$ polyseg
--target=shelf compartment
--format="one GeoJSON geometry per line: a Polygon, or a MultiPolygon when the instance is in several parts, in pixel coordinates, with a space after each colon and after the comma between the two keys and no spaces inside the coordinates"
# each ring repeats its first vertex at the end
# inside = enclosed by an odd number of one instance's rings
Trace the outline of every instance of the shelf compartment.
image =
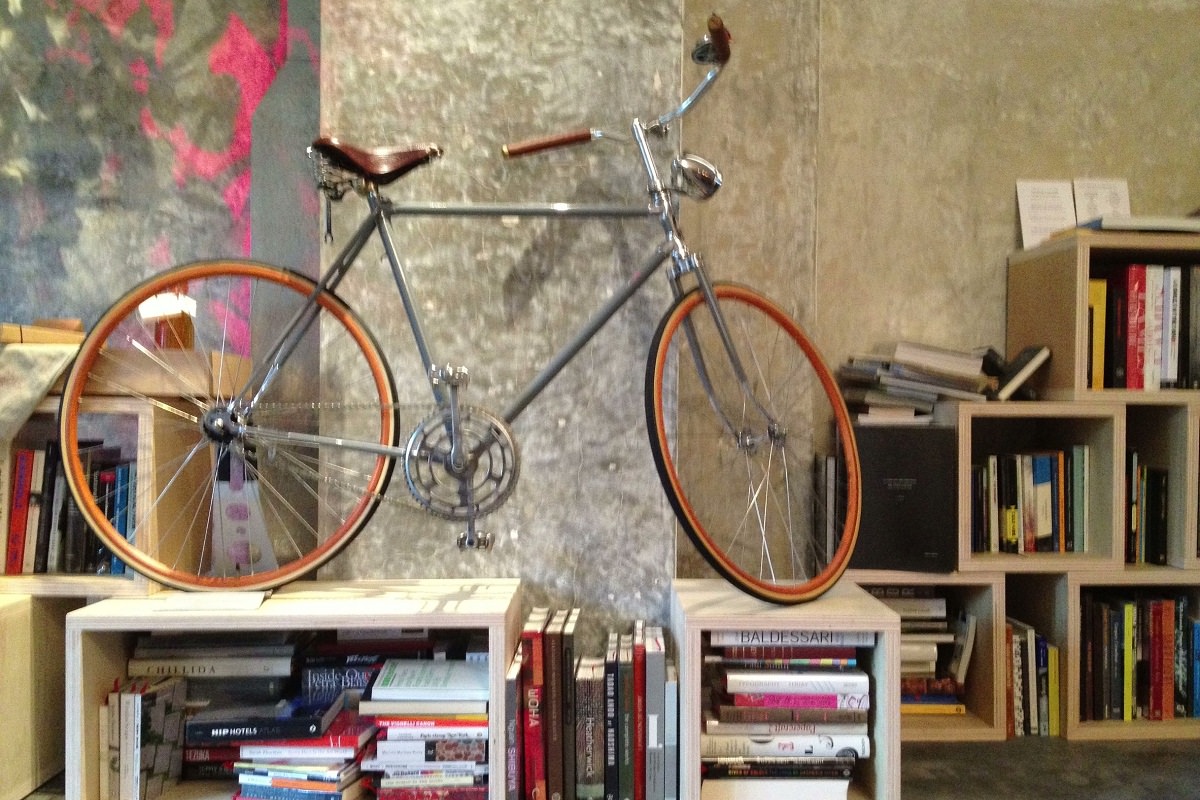
{"type": "Polygon", "coordinates": [[[1088,278],[1104,276],[1121,265],[1136,263],[1200,264],[1200,236],[1192,234],[1142,233],[1082,230],[1032,249],[1015,253],[1009,259],[1007,277],[1007,321],[1006,350],[1010,355],[1031,344],[1047,344],[1052,350],[1051,362],[1036,376],[1032,385],[1047,399],[1105,400],[1137,398],[1161,394],[1169,395],[1196,394],[1186,390],[1149,391],[1114,389],[1092,390],[1088,385],[1089,336],[1088,311],[1088,278]]]}
{"type": "Polygon", "coordinates": [[[1010,572],[1039,572],[1116,567],[1123,561],[1123,505],[1115,499],[1123,496],[1124,476],[1125,412],[1121,404],[1050,402],[961,403],[958,417],[959,569],[963,571],[1010,572]],[[1086,546],[1083,552],[1049,553],[976,553],[971,550],[971,464],[983,463],[988,454],[1067,448],[1077,443],[1091,446],[1089,506],[1090,527],[1086,532],[1086,546]]]}
{"type": "Polygon", "coordinates": [[[851,798],[881,800],[900,797],[899,698],[899,616],[849,580],[843,579],[813,602],[790,606],[773,605],[748,596],[722,580],[691,579],[674,581],[671,603],[671,627],[678,650],[680,704],[679,737],[679,799],[698,800],[700,793],[701,672],[703,634],[715,630],[773,629],[778,630],[859,631],[876,632],[876,642],[866,668],[871,677],[873,695],[869,721],[874,751],[863,771],[860,767],[850,788],[851,798]]]}
{"type": "Polygon", "coordinates": [[[967,712],[966,716],[901,715],[901,740],[906,742],[961,741],[995,741],[1005,739],[1005,727],[1003,687],[1004,654],[998,644],[1004,625],[1005,591],[1004,575],[1000,573],[921,573],[886,570],[849,570],[845,577],[862,586],[933,586],[946,596],[949,610],[965,610],[976,617],[977,627],[964,696],[967,712]]]}
{"type": "MultiPolygon", "coordinates": [[[[491,669],[489,798],[503,800],[505,783],[504,678],[521,626],[520,582],[516,579],[470,580],[434,579],[405,581],[299,582],[278,589],[254,608],[234,608],[245,594],[163,592],[140,598],[109,598],[67,614],[65,631],[66,733],[66,796],[80,800],[99,800],[97,713],[115,678],[125,675],[126,663],[138,633],[153,631],[381,630],[403,627],[486,631],[491,669]]],[[[204,796],[202,788],[183,783],[167,792],[166,798],[204,796]]],[[[227,798],[233,784],[219,782],[227,798]]]]}
{"type": "Polygon", "coordinates": [[[1053,588],[1056,613],[1065,629],[1067,646],[1062,658],[1065,695],[1062,699],[1064,737],[1075,740],[1143,740],[1200,739],[1200,718],[1184,718],[1171,720],[1087,721],[1082,719],[1081,693],[1083,685],[1082,663],[1083,641],[1083,591],[1116,591],[1133,593],[1138,590],[1187,595],[1193,609],[1200,605],[1200,576],[1196,572],[1161,567],[1129,566],[1116,572],[1072,573],[1055,578],[1053,588]]]}

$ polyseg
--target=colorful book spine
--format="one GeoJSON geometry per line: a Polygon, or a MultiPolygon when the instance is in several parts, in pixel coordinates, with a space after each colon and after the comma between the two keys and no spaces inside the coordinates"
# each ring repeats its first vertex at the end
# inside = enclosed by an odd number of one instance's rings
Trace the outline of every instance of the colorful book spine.
{"type": "Polygon", "coordinates": [[[864,709],[870,706],[870,693],[832,693],[810,694],[756,693],[732,694],[732,699],[735,706],[755,708],[810,708],[833,709],[864,709]]]}

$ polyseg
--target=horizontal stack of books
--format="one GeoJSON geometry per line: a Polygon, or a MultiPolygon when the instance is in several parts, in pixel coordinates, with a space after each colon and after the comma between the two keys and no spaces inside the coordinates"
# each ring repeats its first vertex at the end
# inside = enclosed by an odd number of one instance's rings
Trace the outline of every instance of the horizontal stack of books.
{"type": "Polygon", "coordinates": [[[962,351],[908,341],[896,342],[891,353],[851,356],[837,371],[845,401],[859,424],[904,425],[954,424],[952,410],[958,402],[977,402],[989,400],[1034,399],[1036,395],[1028,381],[1050,357],[1049,348],[1039,345],[1028,347],[1006,362],[993,348],[962,351]]]}
{"type": "Polygon", "coordinates": [[[741,631],[712,631],[705,647],[704,666],[705,688],[704,727],[700,739],[702,800],[757,799],[780,797],[846,798],[857,761],[871,756],[868,716],[871,705],[870,677],[858,664],[858,647],[874,645],[874,633],[825,633],[808,641],[801,631],[790,631],[786,644],[744,645],[741,631]]]}

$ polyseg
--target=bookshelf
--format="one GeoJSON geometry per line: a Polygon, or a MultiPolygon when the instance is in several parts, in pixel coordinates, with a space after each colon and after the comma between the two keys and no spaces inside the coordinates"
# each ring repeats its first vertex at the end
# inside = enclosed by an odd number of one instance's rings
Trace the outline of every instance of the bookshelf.
{"type": "Polygon", "coordinates": [[[873,752],[865,765],[860,765],[850,789],[850,798],[882,800],[900,797],[899,662],[899,616],[852,582],[844,579],[815,601],[795,606],[772,605],[747,596],[722,580],[675,580],[673,587],[670,624],[678,650],[680,706],[679,756],[680,800],[698,800],[700,792],[701,668],[703,635],[710,631],[758,629],[875,632],[876,642],[864,666],[870,674],[873,697],[869,721],[873,752]]]}
{"type": "Polygon", "coordinates": [[[1189,234],[1081,230],[1010,257],[1007,282],[1007,352],[1040,342],[1050,346],[1053,357],[1034,383],[1043,401],[962,406],[959,415],[959,487],[969,487],[971,460],[992,447],[1063,447],[1075,441],[1091,444],[1090,524],[1083,553],[973,554],[970,547],[969,492],[960,503],[960,571],[995,570],[1005,574],[1005,612],[1033,625],[1061,650],[1059,702],[1062,735],[1072,740],[1200,738],[1200,719],[1101,721],[1086,720],[1081,705],[1086,639],[1083,599],[1090,592],[1187,596],[1193,604],[1200,600],[1200,556],[1197,537],[1200,460],[1200,391],[1184,388],[1150,389],[1100,388],[1104,381],[1094,381],[1092,312],[1089,308],[1089,279],[1109,278],[1131,264],[1200,265],[1200,236],[1189,234]],[[1125,511],[1128,459],[1132,453],[1167,472],[1166,565],[1126,564],[1125,511]]]}
{"type": "MultiPolygon", "coordinates": [[[[66,730],[66,795],[79,800],[99,800],[97,712],[115,677],[122,676],[137,633],[152,631],[237,631],[426,628],[486,631],[491,676],[489,797],[493,800],[503,800],[505,783],[504,674],[521,629],[520,582],[516,579],[466,580],[432,579],[403,581],[297,582],[276,590],[255,607],[244,608],[247,593],[193,594],[165,591],[148,596],[108,598],[67,614],[65,630],[66,730]]],[[[228,797],[235,786],[229,781],[184,782],[168,791],[166,799],[228,797]]]]}
{"type": "Polygon", "coordinates": [[[1005,598],[1005,575],[1000,572],[913,573],[890,570],[853,569],[846,572],[846,578],[861,586],[933,587],[936,594],[946,598],[950,618],[959,609],[975,615],[977,627],[963,698],[967,711],[966,715],[939,715],[901,716],[900,741],[995,741],[1005,738],[1004,696],[994,690],[997,682],[1003,680],[1005,661],[999,642],[1003,637],[1005,598]]]}

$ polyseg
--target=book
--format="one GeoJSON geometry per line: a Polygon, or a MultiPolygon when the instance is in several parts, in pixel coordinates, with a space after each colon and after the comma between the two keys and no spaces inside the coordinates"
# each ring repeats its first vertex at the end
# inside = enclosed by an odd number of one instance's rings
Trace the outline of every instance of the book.
{"type": "Polygon", "coordinates": [[[583,656],[579,660],[575,674],[576,732],[573,742],[576,750],[575,793],[578,800],[603,800],[604,792],[604,664],[602,657],[583,656]]]}
{"type": "Polygon", "coordinates": [[[360,779],[346,788],[322,791],[275,786],[261,786],[240,784],[232,800],[355,800],[371,796],[364,779],[360,779]]]}
{"type": "Polygon", "coordinates": [[[376,737],[379,729],[371,718],[361,716],[356,709],[343,705],[323,732],[296,737],[278,738],[257,737],[239,745],[239,757],[243,759],[263,759],[314,758],[343,759],[352,758],[364,747],[376,737]]]}
{"type": "Polygon", "coordinates": [[[489,719],[487,715],[450,715],[434,717],[400,716],[377,716],[371,717],[379,729],[379,738],[394,740],[417,739],[464,739],[468,738],[485,739],[489,738],[489,719]]]}
{"type": "Polygon", "coordinates": [[[983,366],[981,354],[905,340],[896,341],[891,357],[892,361],[941,372],[972,377],[981,375],[983,366]]]}
{"type": "Polygon", "coordinates": [[[618,800],[634,800],[634,752],[637,745],[634,723],[635,709],[635,690],[633,640],[633,633],[621,633],[618,638],[617,681],[617,719],[619,732],[618,741],[619,749],[617,758],[618,774],[618,800]]]}
{"type": "Polygon", "coordinates": [[[680,717],[679,706],[679,677],[677,664],[669,658],[666,667],[666,689],[664,749],[665,753],[666,771],[664,793],[666,800],[679,800],[679,721],[680,717]]]}
{"type": "Polygon", "coordinates": [[[857,761],[853,756],[786,756],[782,757],[728,757],[702,758],[700,765],[701,780],[706,780],[726,778],[850,778],[857,761]]]}
{"type": "Polygon", "coordinates": [[[458,787],[380,787],[375,790],[375,800],[487,800],[489,788],[485,786],[462,786],[458,787]]]}
{"type": "Polygon", "coordinates": [[[523,665],[521,648],[519,644],[514,650],[512,658],[505,674],[505,766],[505,800],[523,800],[524,736],[522,703],[523,695],[522,669],[523,665]]]}
{"type": "Polygon", "coordinates": [[[412,701],[468,700],[487,701],[490,691],[488,666],[486,662],[450,660],[445,661],[389,658],[380,668],[369,688],[370,700],[401,700],[412,701]]]}
{"type": "Polygon", "coordinates": [[[901,699],[900,706],[901,715],[924,716],[954,716],[965,715],[967,711],[965,703],[955,698],[923,699],[901,699]]]}
{"type": "Polygon", "coordinates": [[[9,490],[7,545],[5,563],[5,575],[20,575],[23,567],[33,465],[33,449],[19,447],[13,449],[11,457],[11,484],[9,490]]]}
{"type": "Polygon", "coordinates": [[[317,736],[327,731],[343,708],[346,700],[344,695],[334,701],[306,706],[297,699],[287,699],[271,704],[246,705],[223,707],[208,707],[189,715],[185,723],[185,741],[191,746],[278,739],[296,739],[317,736]]]}
{"type": "MultiPolygon", "coordinates": [[[[1042,366],[1049,361],[1051,354],[1050,347],[1043,345],[1034,345],[1022,349],[1005,367],[1005,372],[1000,378],[998,387],[995,391],[995,398],[1002,401],[1012,399],[1017,393],[1042,366]]],[[[1025,399],[1034,399],[1032,396],[1025,399]]]]}
{"type": "Polygon", "coordinates": [[[747,723],[751,722],[842,723],[867,721],[868,708],[800,708],[736,706],[728,703],[717,703],[711,710],[721,722],[747,723]]]}
{"type": "Polygon", "coordinates": [[[764,778],[754,777],[750,778],[722,778],[702,781],[700,785],[700,800],[798,800],[847,800],[849,793],[850,778],[764,778]]]}
{"type": "Polygon", "coordinates": [[[605,770],[604,774],[605,792],[605,800],[616,800],[619,794],[619,771],[618,756],[620,749],[620,732],[618,699],[619,633],[611,629],[607,635],[604,659],[604,700],[605,770]]]}
{"type": "Polygon", "coordinates": [[[866,721],[846,722],[723,722],[710,710],[705,710],[703,720],[703,731],[708,734],[759,737],[767,737],[779,735],[794,735],[798,734],[813,735],[826,733],[864,735],[868,733],[868,725],[866,721]]]}
{"type": "Polygon", "coordinates": [[[965,685],[974,645],[977,628],[977,617],[965,610],[960,610],[956,619],[954,634],[954,645],[948,667],[949,674],[959,686],[965,685]]]}
{"type": "Polygon", "coordinates": [[[374,744],[376,758],[382,763],[403,764],[416,764],[439,761],[472,762],[479,764],[487,764],[487,740],[473,737],[462,739],[432,739],[426,740],[414,739],[396,740],[390,739],[376,740],[374,744]]]}
{"type": "Polygon", "coordinates": [[[172,675],[147,684],[133,685],[120,692],[120,717],[119,796],[154,800],[162,795],[166,787],[178,780],[182,772],[183,719],[187,687],[181,678],[172,675]]]}
{"type": "Polygon", "coordinates": [[[1104,388],[1105,364],[1105,340],[1107,328],[1107,282],[1102,278],[1091,277],[1088,282],[1088,360],[1087,383],[1089,388],[1098,390],[1104,388]]]}
{"type": "Polygon", "coordinates": [[[545,685],[544,662],[544,632],[550,617],[550,609],[541,606],[532,608],[522,628],[520,639],[522,663],[524,752],[524,790],[526,800],[547,800],[546,761],[544,723],[544,697],[545,685]]]}
{"type": "Polygon", "coordinates": [[[1145,231],[1196,233],[1200,232],[1200,217],[1184,216],[1152,215],[1105,215],[1078,223],[1078,227],[1095,230],[1145,231]]]}
{"type": "Polygon", "coordinates": [[[645,795],[647,800],[665,800],[666,782],[666,678],[666,642],[663,628],[659,625],[647,625],[645,631],[645,706],[646,728],[645,771],[645,795]]]}
{"type": "Polygon", "coordinates": [[[853,709],[870,707],[870,693],[824,693],[802,694],[766,693],[738,693],[731,696],[734,706],[758,708],[811,708],[834,709],[848,708],[853,709]]]}
{"type": "Polygon", "coordinates": [[[564,777],[563,800],[577,800],[575,775],[577,771],[576,724],[576,671],[578,658],[576,652],[576,632],[579,626],[582,609],[577,606],[568,610],[562,631],[562,666],[563,676],[562,723],[563,773],[564,777]]]}
{"type": "Polygon", "coordinates": [[[631,643],[633,678],[633,754],[632,795],[634,800],[646,800],[647,784],[646,780],[647,716],[646,636],[646,624],[644,619],[638,619],[634,621],[631,637],[631,643]]]}
{"type": "Polygon", "coordinates": [[[709,644],[715,647],[736,646],[834,646],[838,645],[859,646],[873,646],[875,642],[875,631],[848,631],[797,629],[756,629],[754,630],[715,630],[710,633],[709,644]]]}
{"type": "Polygon", "coordinates": [[[364,715],[405,715],[426,716],[442,714],[464,714],[471,715],[486,714],[488,710],[488,701],[484,700],[377,700],[365,697],[358,702],[359,712],[364,715]]]}
{"type": "MultiPolygon", "coordinates": [[[[865,694],[869,692],[869,677],[866,672],[858,669],[808,669],[801,671],[727,669],[725,673],[725,689],[729,694],[747,693],[770,694],[865,694]]],[[[936,656],[936,644],[933,650],[936,656]]]]}
{"type": "Polygon", "coordinates": [[[127,671],[130,676],[154,676],[177,675],[188,677],[233,678],[269,676],[274,677],[290,676],[293,668],[293,656],[247,655],[246,656],[182,657],[159,656],[131,657],[127,663],[127,671]]]}
{"type": "Polygon", "coordinates": [[[569,613],[569,609],[556,609],[551,612],[550,618],[544,630],[544,700],[541,713],[546,765],[546,789],[548,800],[563,800],[564,782],[564,738],[563,734],[564,700],[564,672],[563,631],[569,613]]]}

